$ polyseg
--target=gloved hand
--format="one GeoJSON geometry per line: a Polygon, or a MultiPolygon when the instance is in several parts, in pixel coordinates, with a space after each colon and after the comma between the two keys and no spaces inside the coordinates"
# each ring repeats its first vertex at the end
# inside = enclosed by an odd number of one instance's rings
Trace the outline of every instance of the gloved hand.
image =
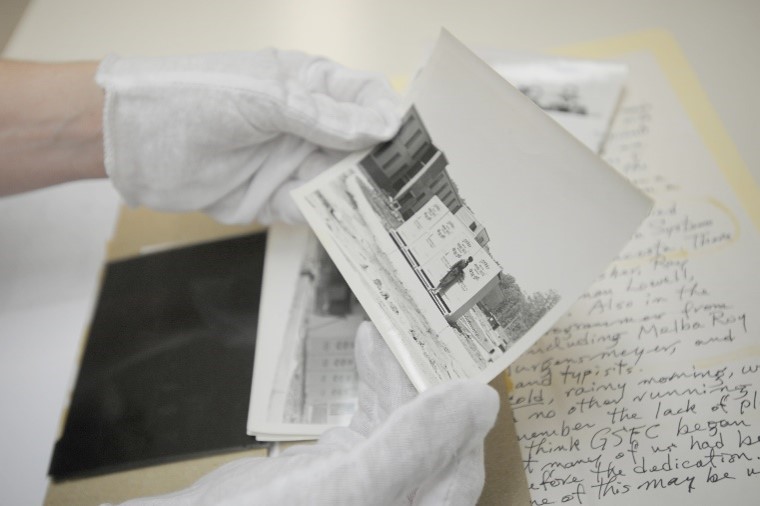
{"type": "Polygon", "coordinates": [[[471,381],[454,381],[437,386],[417,396],[414,388],[373,326],[366,322],[358,330],[355,349],[359,378],[359,408],[349,427],[331,429],[314,445],[293,447],[274,458],[242,459],[228,464],[205,476],[188,489],[167,496],[129,501],[124,505],[312,505],[391,506],[395,505],[462,506],[474,504],[480,495],[484,479],[483,440],[495,421],[499,403],[497,394],[489,386],[471,381]]]}
{"type": "Polygon", "coordinates": [[[299,221],[301,216],[287,192],[344,157],[347,151],[362,149],[393,136],[398,127],[397,96],[378,75],[351,70],[326,59],[295,52],[264,50],[256,52],[182,57],[129,59],[109,57],[101,62],[95,80],[105,91],[103,128],[106,171],[127,203],[167,211],[203,210],[224,223],[246,223],[256,218],[264,224],[277,219],[299,221]]]}

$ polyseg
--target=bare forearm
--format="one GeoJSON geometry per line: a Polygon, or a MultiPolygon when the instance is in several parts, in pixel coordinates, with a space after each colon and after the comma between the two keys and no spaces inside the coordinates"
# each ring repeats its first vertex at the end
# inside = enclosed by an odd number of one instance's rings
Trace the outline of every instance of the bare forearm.
{"type": "Polygon", "coordinates": [[[103,161],[102,121],[103,91],[94,83],[94,75],[97,68],[97,62],[50,64],[9,61],[0,61],[0,195],[12,194],[73,180],[106,176],[103,161]]]}

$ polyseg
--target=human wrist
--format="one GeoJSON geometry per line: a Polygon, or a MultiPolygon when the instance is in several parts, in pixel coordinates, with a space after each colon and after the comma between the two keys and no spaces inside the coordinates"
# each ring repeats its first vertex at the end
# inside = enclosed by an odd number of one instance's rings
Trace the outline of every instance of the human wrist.
{"type": "Polygon", "coordinates": [[[98,62],[81,62],[60,64],[2,61],[0,67],[0,144],[4,155],[0,165],[0,194],[11,194],[73,180],[106,176],[103,166],[102,123],[103,93],[93,80],[98,62]]]}

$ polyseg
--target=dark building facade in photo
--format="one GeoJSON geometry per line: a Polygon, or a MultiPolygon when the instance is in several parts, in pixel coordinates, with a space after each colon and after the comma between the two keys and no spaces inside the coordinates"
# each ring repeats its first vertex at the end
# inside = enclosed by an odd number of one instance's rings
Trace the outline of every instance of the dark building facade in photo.
{"type": "Polygon", "coordinates": [[[385,192],[399,211],[404,219],[408,219],[434,195],[438,196],[445,205],[455,214],[463,205],[456,188],[446,170],[448,162],[444,154],[433,143],[415,108],[411,107],[405,115],[398,133],[393,139],[378,146],[360,161],[359,165],[381,190],[385,192]]]}

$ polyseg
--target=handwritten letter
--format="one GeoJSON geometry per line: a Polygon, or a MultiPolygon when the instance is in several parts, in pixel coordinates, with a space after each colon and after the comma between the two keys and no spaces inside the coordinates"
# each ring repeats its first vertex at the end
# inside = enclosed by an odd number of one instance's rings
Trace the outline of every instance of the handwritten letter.
{"type": "Polygon", "coordinates": [[[606,146],[605,158],[657,201],[657,206],[628,246],[560,322],[509,369],[515,388],[510,396],[533,504],[638,504],[653,500],[660,504],[718,504],[749,504],[760,492],[760,353],[758,310],[760,279],[757,268],[760,249],[757,231],[742,211],[653,60],[643,53],[630,58],[632,81],[606,146]]]}

